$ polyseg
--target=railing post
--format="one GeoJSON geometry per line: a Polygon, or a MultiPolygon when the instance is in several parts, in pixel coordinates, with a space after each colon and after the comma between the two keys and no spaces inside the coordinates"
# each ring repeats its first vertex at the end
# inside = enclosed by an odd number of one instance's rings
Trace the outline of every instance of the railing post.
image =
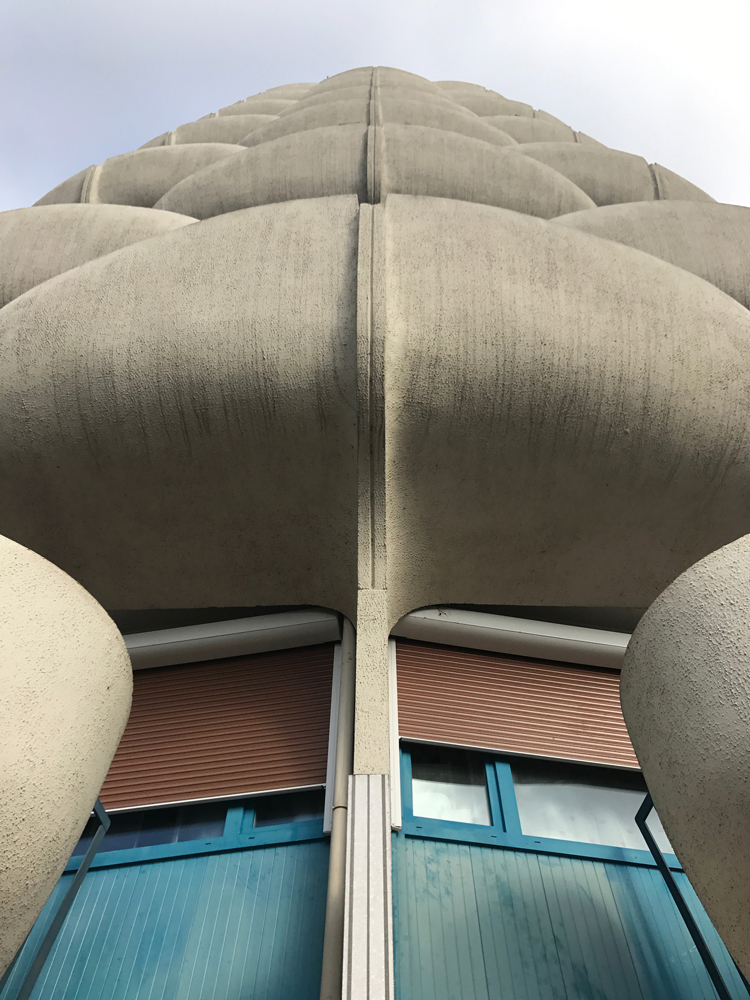
{"type": "MultiPolygon", "coordinates": [[[[93,809],[100,824],[84,857],[65,895],[57,909],[46,933],[37,951],[31,966],[25,977],[15,1000],[28,1000],[65,919],[71,907],[102,840],[110,826],[111,820],[98,798],[93,809]]],[[[4,987],[17,960],[25,944],[24,943],[0,984],[0,988],[4,987]]]]}
{"type": "MultiPolygon", "coordinates": [[[[646,823],[647,818],[653,807],[651,796],[647,794],[636,815],[635,821],[653,857],[657,867],[662,876],[704,964],[718,995],[720,1000],[734,1000],[732,995],[723,978],[692,913],[689,908],[665,859],[646,823]]],[[[748,984],[741,971],[736,969],[747,989],[748,984]]]]}

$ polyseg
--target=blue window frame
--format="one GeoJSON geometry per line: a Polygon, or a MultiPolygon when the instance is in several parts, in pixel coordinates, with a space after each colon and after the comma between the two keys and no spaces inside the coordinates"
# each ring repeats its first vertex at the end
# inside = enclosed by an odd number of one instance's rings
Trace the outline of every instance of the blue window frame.
{"type": "MultiPolygon", "coordinates": [[[[323,814],[324,792],[321,788],[273,795],[147,810],[138,810],[113,814],[111,826],[91,864],[92,869],[134,864],[319,839],[323,837],[323,814]]],[[[88,824],[65,870],[69,872],[77,870],[93,834],[88,824]]]]}
{"type": "MultiPolygon", "coordinates": [[[[464,778],[465,786],[476,785],[476,766],[483,770],[489,816],[479,807],[476,792],[464,796],[461,805],[482,817],[480,822],[466,822],[415,815],[412,752],[420,758],[420,744],[401,744],[401,761],[402,836],[441,840],[569,857],[657,867],[653,857],[646,848],[640,849],[530,835],[523,832],[512,769],[513,761],[533,760],[473,751],[462,751],[471,761],[474,777],[464,778]]],[[[664,857],[671,869],[683,871],[674,853],[665,853],[664,857]]],[[[425,799],[417,784],[417,804],[425,799]]],[[[633,810],[633,818],[637,809],[637,804],[633,810]]]]}

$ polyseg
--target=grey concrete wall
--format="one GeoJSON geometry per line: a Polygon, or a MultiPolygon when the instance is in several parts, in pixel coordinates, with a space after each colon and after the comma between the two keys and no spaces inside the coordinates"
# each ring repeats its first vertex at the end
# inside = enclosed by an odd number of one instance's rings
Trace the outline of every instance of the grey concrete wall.
{"type": "Polygon", "coordinates": [[[62,571],[34,553],[5,538],[0,538],[0,802],[0,842],[3,860],[0,869],[0,975],[4,971],[27,934],[63,870],[89,816],[127,720],[132,688],[132,673],[126,647],[114,623],[92,597],[62,571]]]}
{"type": "Polygon", "coordinates": [[[617,205],[572,214],[556,219],[559,224],[636,248],[695,274],[719,288],[746,307],[750,307],[750,208],[697,201],[659,201],[617,205]]]}
{"type": "Polygon", "coordinates": [[[127,206],[61,204],[0,212],[0,307],[37,285],[57,275],[126,246],[192,224],[196,219],[173,213],[149,210],[127,206]]]}

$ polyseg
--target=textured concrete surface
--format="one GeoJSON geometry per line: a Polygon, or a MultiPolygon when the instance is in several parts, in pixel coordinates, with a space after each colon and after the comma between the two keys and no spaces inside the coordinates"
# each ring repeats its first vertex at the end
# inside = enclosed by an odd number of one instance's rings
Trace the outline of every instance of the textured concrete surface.
{"type": "Polygon", "coordinates": [[[35,288],[0,310],[1,375],[0,472],[0,523],[11,536],[29,543],[72,573],[109,608],[316,604],[356,614],[356,298],[357,198],[345,197],[291,202],[227,215],[137,244],[91,262],[35,288]],[[232,595],[256,591],[259,599],[237,602],[232,595]]]}
{"type": "Polygon", "coordinates": [[[303,131],[255,145],[240,156],[227,158],[187,177],[157,202],[155,207],[204,219],[247,207],[292,199],[356,194],[360,201],[379,201],[390,192],[452,198],[493,205],[547,218],[595,206],[588,196],[565,177],[545,165],[507,149],[451,131],[419,126],[386,124],[381,126],[341,125],[303,131]]]}
{"type": "Polygon", "coordinates": [[[265,114],[240,114],[236,115],[208,118],[185,124],[146,143],[141,148],[150,148],[155,146],[197,143],[221,143],[236,144],[253,130],[276,120],[277,116],[265,114]]]}
{"type": "Polygon", "coordinates": [[[542,142],[524,144],[521,149],[522,153],[545,163],[566,176],[588,194],[598,206],[627,202],[647,201],[672,197],[695,200],[712,200],[706,193],[672,172],[660,187],[655,165],[652,169],[642,157],[616,150],[584,144],[542,142]]]}
{"type": "Polygon", "coordinates": [[[659,597],[639,623],[627,650],[622,673],[621,700],[628,728],[662,822],[692,883],[734,958],[748,977],[750,973],[750,710],[750,535],[714,552],[685,572],[659,597]]]}
{"type": "Polygon", "coordinates": [[[750,313],[732,298],[686,271],[629,247],[514,212],[452,199],[390,196],[378,213],[369,261],[357,263],[357,197],[293,201],[231,213],[122,249],[39,286],[0,311],[3,393],[0,402],[0,528],[75,574],[107,607],[318,604],[355,616],[356,532],[357,364],[372,366],[371,351],[356,362],[359,338],[384,339],[385,397],[377,403],[385,429],[389,624],[416,607],[443,603],[647,606],[678,573],[714,548],[749,531],[746,406],[750,358],[750,313]],[[356,281],[373,288],[371,332],[357,333],[356,281]]]}
{"type": "Polygon", "coordinates": [[[5,538],[0,538],[0,802],[0,842],[3,860],[0,869],[0,975],[4,971],[27,934],[67,862],[87,820],[126,723],[130,707],[132,673],[126,647],[114,623],[94,599],[66,574],[34,553],[5,538]]]}
{"type": "Polygon", "coordinates": [[[750,307],[750,208],[723,204],[688,201],[661,201],[617,205],[575,213],[554,220],[559,224],[639,249],[694,273],[722,290],[746,307],[750,307]]]}
{"type": "Polygon", "coordinates": [[[72,186],[73,178],[56,188],[36,204],[73,202],[119,204],[141,207],[152,207],[172,187],[182,179],[210,164],[243,151],[243,147],[224,143],[202,143],[189,145],[146,148],[110,158],[87,175],[85,184],[72,186]]]}
{"type": "Polygon", "coordinates": [[[540,142],[576,142],[576,134],[570,127],[562,123],[547,121],[537,118],[531,118],[518,115],[495,115],[484,118],[485,122],[503,131],[521,144],[540,142]]]}
{"type": "Polygon", "coordinates": [[[385,363],[388,572],[389,608],[399,615],[416,607],[445,604],[531,604],[648,606],[673,578],[707,552],[750,530],[747,400],[750,381],[750,313],[733,299],[687,272],[638,251],[519,214],[461,202],[391,196],[384,209],[387,302],[385,363]],[[450,232],[451,240],[434,240],[435,232],[450,232]]]}
{"type": "Polygon", "coordinates": [[[750,365],[746,212],[722,205],[670,169],[604,146],[543,110],[460,80],[435,83],[393,68],[360,67],[315,84],[294,84],[238,101],[68,178],[30,210],[29,234],[43,231],[49,203],[67,220],[114,202],[139,212],[149,236],[124,246],[62,222],[48,229],[47,251],[17,253],[32,237],[15,232],[0,268],[20,294],[0,310],[0,530],[71,572],[105,607],[137,609],[319,605],[359,619],[356,755],[359,773],[387,774],[390,764],[386,637],[390,626],[407,611],[434,604],[644,607],[693,562],[750,531],[748,437],[750,365]],[[165,232],[156,205],[205,220],[165,232]]]}
{"type": "Polygon", "coordinates": [[[317,104],[284,116],[280,116],[278,120],[253,131],[241,141],[241,145],[252,146],[294,133],[330,126],[355,124],[376,125],[389,123],[429,127],[455,132],[500,146],[515,145],[515,140],[477,117],[465,114],[462,110],[405,98],[375,95],[372,99],[362,98],[317,104]]]}
{"type": "Polygon", "coordinates": [[[128,245],[194,223],[194,219],[181,215],[126,206],[64,204],[14,210],[0,213],[0,307],[37,285],[63,272],[128,245]]]}
{"type": "Polygon", "coordinates": [[[296,100],[280,97],[267,97],[261,94],[220,109],[217,113],[218,116],[234,116],[248,114],[278,115],[295,106],[296,100]]]}

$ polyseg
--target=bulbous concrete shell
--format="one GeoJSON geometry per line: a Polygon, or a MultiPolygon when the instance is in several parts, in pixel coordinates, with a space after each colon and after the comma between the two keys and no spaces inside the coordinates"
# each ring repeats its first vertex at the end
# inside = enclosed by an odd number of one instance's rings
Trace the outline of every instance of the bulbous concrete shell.
{"type": "Polygon", "coordinates": [[[92,597],[71,578],[38,555],[5,538],[0,538],[0,802],[0,840],[3,862],[0,868],[0,975],[14,957],[63,870],[87,820],[122,734],[129,714],[133,675],[126,647],[114,623],[92,597]]]}
{"type": "MultiPolygon", "coordinates": [[[[384,299],[388,588],[394,622],[407,610],[434,602],[647,605],[677,573],[726,539],[749,530],[746,414],[750,381],[750,313],[726,295],[685,271],[636,250],[512,212],[453,200],[391,196],[377,212],[380,242],[375,263],[384,299]]],[[[110,606],[313,603],[353,612],[356,502],[356,369],[357,199],[352,196],[283,203],[220,216],[91,262],[29,292],[0,311],[3,385],[0,462],[8,488],[0,498],[0,524],[74,573],[110,606]]]]}
{"type": "Polygon", "coordinates": [[[165,133],[140,147],[141,149],[163,146],[197,143],[220,143],[237,144],[253,130],[277,120],[277,116],[264,114],[238,114],[233,116],[213,117],[181,125],[173,131],[165,133]]]}
{"type": "Polygon", "coordinates": [[[195,173],[178,183],[155,204],[157,208],[205,218],[257,205],[297,198],[323,197],[341,194],[356,194],[361,202],[379,201],[391,192],[453,198],[504,207],[545,218],[593,207],[593,203],[581,189],[555,171],[515,152],[450,131],[416,126],[387,124],[376,128],[357,124],[314,129],[263,143],[195,173]]]}
{"type": "Polygon", "coordinates": [[[674,264],[703,278],[730,295],[746,307],[750,308],[750,208],[712,203],[684,201],[658,201],[617,205],[576,213],[555,219],[559,224],[634,247],[674,264]]]}
{"type": "MultiPolygon", "coordinates": [[[[750,372],[746,210],[723,206],[674,171],[604,145],[532,106],[457,80],[434,83],[397,69],[361,67],[318,83],[289,85],[240,101],[70,177],[42,199],[66,221],[49,228],[49,259],[19,229],[1,246],[16,298],[0,309],[0,531],[56,561],[110,609],[311,604],[331,607],[357,621],[358,715],[354,757],[362,773],[386,773],[390,765],[386,648],[390,625],[414,607],[453,603],[645,607],[689,565],[750,531],[748,423],[750,372]],[[107,202],[149,214],[154,225],[113,224],[106,239],[73,221],[107,202]],[[166,208],[205,220],[166,232],[166,208]],[[244,116],[252,127],[236,140],[244,116]]],[[[647,779],[702,896],[714,844],[681,839],[679,806],[669,805],[655,759],[662,737],[633,680],[628,713],[647,779]]],[[[741,928],[735,896],[719,878],[708,908],[720,928],[741,928]]],[[[745,757],[736,757],[740,783],[748,781],[745,757]]],[[[45,230],[41,213],[28,232],[45,230]]],[[[747,818],[736,801],[738,830],[747,818]]]]}
{"type": "Polygon", "coordinates": [[[95,205],[73,205],[69,204],[12,210],[0,214],[0,307],[37,285],[63,272],[128,245],[193,223],[195,219],[182,215],[127,206],[95,205]]]}
{"type": "Polygon", "coordinates": [[[523,154],[535,158],[563,174],[585,191],[598,206],[624,202],[648,201],[657,198],[689,198],[693,200],[714,201],[711,197],[692,184],[692,196],[678,184],[684,180],[671,172],[667,181],[672,181],[665,190],[661,190],[653,171],[642,157],[612,149],[565,142],[535,142],[523,144],[520,150],[523,154]]]}
{"type": "Polygon", "coordinates": [[[627,651],[622,672],[621,701],[628,728],[662,822],[698,894],[734,958],[747,975],[750,968],[750,739],[750,536],[746,536],[710,554],[679,577],[654,603],[637,627],[627,651]]]}

